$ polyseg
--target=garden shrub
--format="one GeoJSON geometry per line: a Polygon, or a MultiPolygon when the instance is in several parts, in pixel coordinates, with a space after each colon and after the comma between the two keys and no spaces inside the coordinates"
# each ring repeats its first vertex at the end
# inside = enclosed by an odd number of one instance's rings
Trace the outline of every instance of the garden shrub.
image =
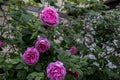
{"type": "Polygon", "coordinates": [[[3,20],[0,26],[0,80],[120,80],[120,15],[119,6],[115,9],[111,10],[107,10],[108,7],[104,5],[104,3],[100,1],[90,0],[89,1],[83,0],[62,0],[61,5],[57,5],[58,0],[43,0],[45,1],[37,0],[31,0],[27,3],[21,0],[5,0],[7,1],[0,0],[0,9],[3,16],[0,16],[3,20]],[[35,6],[43,5],[42,6],[37,16],[27,11],[27,7],[30,5],[35,6]],[[6,1],[8,7],[6,11],[2,6],[6,1]],[[67,14],[67,16],[62,17],[59,13],[60,12],[67,14]],[[88,7],[82,7],[80,8],[79,4],[88,5],[88,7]],[[45,6],[45,2],[48,3],[46,8],[45,6]]]}

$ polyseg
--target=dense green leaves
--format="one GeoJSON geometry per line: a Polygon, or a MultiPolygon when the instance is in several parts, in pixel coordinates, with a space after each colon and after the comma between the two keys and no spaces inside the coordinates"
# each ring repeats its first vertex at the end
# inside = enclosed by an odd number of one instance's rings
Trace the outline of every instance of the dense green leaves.
{"type": "Polygon", "coordinates": [[[86,62],[87,60],[85,59],[81,59],[80,57],[73,55],[72,55],[67,51],[64,52],[59,54],[58,56],[58,60],[62,61],[67,69],[67,70],[72,69],[74,73],[75,72],[78,72],[82,78],[83,74],[83,71],[81,70],[85,69],[85,66],[86,68],[88,63],[86,62]],[[73,65],[74,65],[74,66],[73,67],[73,65]]]}

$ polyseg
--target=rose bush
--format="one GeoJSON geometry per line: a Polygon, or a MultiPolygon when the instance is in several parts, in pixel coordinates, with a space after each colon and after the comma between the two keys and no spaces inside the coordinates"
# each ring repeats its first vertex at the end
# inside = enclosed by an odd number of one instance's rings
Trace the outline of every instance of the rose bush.
{"type": "Polygon", "coordinates": [[[120,43],[120,17],[119,6],[115,9],[109,11],[107,6],[101,1],[89,0],[90,1],[80,0],[62,0],[62,3],[57,4],[58,0],[36,0],[40,3],[36,3],[32,0],[26,3],[22,0],[0,0],[0,7],[1,13],[0,20],[2,20],[0,24],[0,40],[4,42],[4,47],[2,43],[0,49],[0,79],[3,80],[61,80],[120,80],[120,72],[119,74],[120,68],[120,43]],[[37,13],[39,15],[34,15],[29,11],[32,6],[41,7],[37,13]],[[7,2],[7,9],[4,9],[3,4],[7,2]],[[85,5],[85,7],[81,7],[79,4],[85,5]]]}

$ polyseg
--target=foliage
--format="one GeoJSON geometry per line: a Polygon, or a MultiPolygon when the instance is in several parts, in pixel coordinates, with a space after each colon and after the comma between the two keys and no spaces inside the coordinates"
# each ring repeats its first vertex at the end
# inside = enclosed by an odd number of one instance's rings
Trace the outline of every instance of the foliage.
{"type": "MultiPolygon", "coordinates": [[[[62,3],[59,7],[56,3],[59,1],[55,0],[34,0],[28,3],[23,2],[25,1],[19,0],[7,0],[8,2],[7,3],[8,7],[7,11],[2,7],[2,3],[7,2],[3,0],[0,0],[0,9],[2,12],[3,16],[3,23],[1,23],[0,28],[0,40],[4,42],[5,43],[3,47],[1,47],[0,54],[0,73],[2,74],[2,78],[0,75],[0,79],[7,80],[48,80],[46,72],[46,68],[48,64],[57,60],[63,62],[65,67],[67,71],[67,76],[66,74],[65,80],[77,80],[74,76],[69,74],[68,71],[71,68],[74,72],[78,72],[80,76],[78,80],[119,80],[120,78],[120,15],[119,6],[115,9],[111,11],[106,11],[108,7],[103,4],[103,2],[94,0],[62,0],[62,3]],[[64,12],[68,15],[69,19],[67,20],[61,17],[60,18],[60,22],[58,26],[56,27],[49,27],[42,24],[39,18],[31,13],[27,12],[27,6],[30,4],[35,3],[32,5],[42,5],[42,7],[44,7],[44,2],[48,2],[47,6],[51,5],[51,6],[56,8],[59,12],[64,12]],[[49,50],[43,54],[40,54],[40,58],[37,64],[30,66],[24,63],[22,59],[22,55],[28,47],[33,47],[38,37],[45,37],[50,41],[51,45],[49,50]],[[71,46],[76,46],[78,50],[78,51],[77,55],[71,55],[69,51],[70,47],[73,47],[71,46]],[[85,7],[80,8],[79,4],[83,4],[85,7]],[[85,6],[90,5],[89,8],[85,6]]],[[[38,14],[41,13],[42,9],[44,9],[42,8],[38,14]]]]}

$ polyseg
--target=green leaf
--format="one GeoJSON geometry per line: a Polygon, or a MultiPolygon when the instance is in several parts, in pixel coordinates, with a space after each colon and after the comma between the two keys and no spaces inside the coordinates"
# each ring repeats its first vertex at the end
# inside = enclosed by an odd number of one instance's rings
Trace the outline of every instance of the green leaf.
{"type": "Polygon", "coordinates": [[[35,80],[43,80],[43,77],[36,77],[35,80]]]}
{"type": "Polygon", "coordinates": [[[79,69],[77,69],[77,73],[78,72],[80,76],[83,76],[83,71],[79,69]]]}
{"type": "Polygon", "coordinates": [[[9,59],[11,60],[7,61],[7,63],[14,64],[16,64],[20,62],[20,59],[9,59]]]}
{"type": "Polygon", "coordinates": [[[22,80],[25,79],[25,78],[27,75],[26,71],[22,70],[17,71],[18,73],[17,72],[17,77],[22,80]]]}
{"type": "Polygon", "coordinates": [[[16,69],[22,69],[25,65],[23,63],[19,63],[16,67],[16,69]]]}
{"type": "Polygon", "coordinates": [[[36,32],[32,33],[32,35],[30,39],[36,38],[38,34],[37,30],[36,32]]]}
{"type": "Polygon", "coordinates": [[[35,70],[40,71],[41,71],[41,64],[39,63],[38,62],[35,66],[35,70]]]}
{"type": "Polygon", "coordinates": [[[0,56],[0,62],[1,64],[4,60],[4,58],[0,56]]]}
{"type": "Polygon", "coordinates": [[[42,72],[37,73],[39,72],[33,72],[31,73],[27,76],[27,78],[28,80],[31,79],[29,80],[36,79],[38,76],[41,80],[44,76],[44,73],[42,72]]]}

